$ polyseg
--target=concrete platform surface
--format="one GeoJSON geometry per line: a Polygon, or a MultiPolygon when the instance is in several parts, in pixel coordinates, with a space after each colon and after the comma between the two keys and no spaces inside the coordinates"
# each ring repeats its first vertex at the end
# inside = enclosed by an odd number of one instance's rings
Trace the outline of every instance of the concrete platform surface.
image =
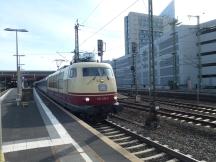
{"type": "Polygon", "coordinates": [[[51,102],[44,100],[38,95],[35,90],[33,94],[28,92],[27,91],[28,97],[25,98],[25,102],[17,106],[16,99],[16,89],[12,89],[0,98],[2,101],[0,108],[2,113],[2,138],[3,144],[2,148],[6,162],[47,162],[51,161],[62,162],[81,162],[85,161],[92,162],[118,162],[139,161],[139,159],[129,155],[124,149],[121,153],[118,145],[110,146],[106,140],[104,143],[103,136],[88,126],[84,126],[77,118],[73,118],[73,115],[65,113],[63,110],[51,102]],[[28,95],[34,95],[32,97],[28,95]]]}

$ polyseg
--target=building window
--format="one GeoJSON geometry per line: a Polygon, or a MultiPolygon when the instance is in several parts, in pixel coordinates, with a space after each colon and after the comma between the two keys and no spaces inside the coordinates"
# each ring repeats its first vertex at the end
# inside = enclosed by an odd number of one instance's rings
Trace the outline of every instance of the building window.
{"type": "Polygon", "coordinates": [[[216,77],[216,74],[211,74],[207,75],[202,75],[202,78],[211,78],[214,77],[212,78],[216,77]]]}
{"type": "Polygon", "coordinates": [[[211,40],[200,42],[201,45],[207,44],[214,43],[216,42],[216,39],[212,39],[214,40],[211,40]]]}
{"type": "Polygon", "coordinates": [[[207,64],[202,64],[202,68],[203,67],[216,66],[216,63],[205,63],[207,64]]]}
{"type": "Polygon", "coordinates": [[[213,27],[205,28],[201,29],[201,30],[200,34],[204,34],[214,32],[216,31],[216,26],[211,26],[213,27]]]}
{"type": "Polygon", "coordinates": [[[201,56],[212,55],[216,54],[216,51],[211,51],[209,52],[205,52],[201,53],[200,52],[201,56]]]}

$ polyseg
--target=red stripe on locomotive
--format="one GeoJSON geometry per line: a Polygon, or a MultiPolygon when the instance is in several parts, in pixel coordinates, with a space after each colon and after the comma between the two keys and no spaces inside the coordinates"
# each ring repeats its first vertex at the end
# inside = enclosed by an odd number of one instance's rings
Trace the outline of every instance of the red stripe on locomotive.
{"type": "Polygon", "coordinates": [[[112,92],[106,93],[72,93],[67,94],[55,92],[50,90],[49,89],[48,93],[55,98],[57,98],[64,102],[69,103],[75,105],[106,105],[113,104],[117,101],[114,98],[114,96],[117,96],[117,93],[112,92]],[[87,98],[89,98],[89,100],[88,102],[84,99],[87,98]]]}

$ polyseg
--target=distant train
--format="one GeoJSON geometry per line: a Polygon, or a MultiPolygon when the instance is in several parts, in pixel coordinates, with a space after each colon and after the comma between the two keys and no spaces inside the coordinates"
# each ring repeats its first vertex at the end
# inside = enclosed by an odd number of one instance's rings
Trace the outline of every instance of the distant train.
{"type": "Polygon", "coordinates": [[[54,100],[58,102],[72,111],[76,113],[83,114],[89,117],[96,118],[105,119],[109,113],[118,111],[119,109],[117,98],[117,90],[115,77],[112,68],[109,64],[105,63],[91,62],[78,62],[80,63],[75,63],[65,68],[59,70],[42,80],[35,82],[35,87],[41,90],[54,100]]]}

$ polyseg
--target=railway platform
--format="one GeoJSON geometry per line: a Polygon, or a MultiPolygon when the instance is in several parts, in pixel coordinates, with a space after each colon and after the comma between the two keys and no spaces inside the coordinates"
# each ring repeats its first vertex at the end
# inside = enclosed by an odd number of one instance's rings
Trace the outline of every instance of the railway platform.
{"type": "Polygon", "coordinates": [[[31,89],[24,91],[23,97],[23,102],[17,106],[16,95],[16,89],[11,89],[0,98],[0,103],[2,127],[0,131],[2,132],[2,148],[1,161],[10,162],[60,162],[81,162],[85,161],[92,162],[126,162],[130,161],[139,162],[140,160],[98,132],[96,130],[74,116],[66,110],[59,107],[51,103],[45,102],[41,98],[36,91],[31,89]]]}

